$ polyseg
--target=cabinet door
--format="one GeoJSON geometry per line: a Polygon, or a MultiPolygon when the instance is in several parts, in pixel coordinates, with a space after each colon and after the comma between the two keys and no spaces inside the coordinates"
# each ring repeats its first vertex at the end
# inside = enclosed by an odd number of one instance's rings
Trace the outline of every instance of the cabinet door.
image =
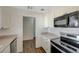
{"type": "Polygon", "coordinates": [[[45,39],[45,44],[44,42],[45,46],[45,51],[48,53],[50,53],[50,39],[45,39]]]}
{"type": "Polygon", "coordinates": [[[79,10],[78,7],[72,6],[57,6],[59,7],[55,7],[54,11],[55,9],[54,13],[55,11],[55,17],[58,17],[63,15],[69,13],[76,11],[78,11],[79,10]]]}
{"type": "Polygon", "coordinates": [[[10,53],[10,45],[6,47],[2,53],[10,53]]]}
{"type": "Polygon", "coordinates": [[[45,27],[53,27],[53,23],[54,13],[52,9],[51,13],[49,13],[45,15],[45,27]]]}
{"type": "Polygon", "coordinates": [[[43,38],[41,39],[42,43],[42,46],[44,50],[48,53],[50,53],[50,40],[45,38],[43,38]]]}
{"type": "Polygon", "coordinates": [[[42,37],[41,38],[41,45],[45,51],[44,45],[44,41],[42,37]]]}
{"type": "Polygon", "coordinates": [[[55,12],[54,10],[55,15],[54,16],[55,18],[63,15],[67,13],[66,12],[67,8],[62,6],[57,6],[59,7],[55,7],[55,12]]]}
{"type": "Polygon", "coordinates": [[[8,8],[4,8],[3,6],[2,11],[2,27],[5,28],[9,28],[10,26],[10,22],[11,16],[10,12],[8,8]]]}
{"type": "Polygon", "coordinates": [[[66,12],[69,13],[76,11],[78,11],[78,7],[73,6],[71,7],[67,7],[66,12]]]}

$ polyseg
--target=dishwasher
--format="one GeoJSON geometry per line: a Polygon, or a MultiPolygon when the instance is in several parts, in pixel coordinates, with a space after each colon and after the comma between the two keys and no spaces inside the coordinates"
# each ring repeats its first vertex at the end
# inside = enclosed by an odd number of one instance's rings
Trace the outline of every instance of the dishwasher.
{"type": "Polygon", "coordinates": [[[17,53],[17,39],[16,39],[12,41],[10,45],[10,52],[13,53],[17,53]]]}

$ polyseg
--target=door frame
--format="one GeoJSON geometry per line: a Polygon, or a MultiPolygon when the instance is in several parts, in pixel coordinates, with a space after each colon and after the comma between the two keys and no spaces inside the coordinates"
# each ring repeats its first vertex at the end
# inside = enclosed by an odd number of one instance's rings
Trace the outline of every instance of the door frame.
{"type": "MultiPolygon", "coordinates": [[[[34,35],[33,39],[36,39],[36,17],[30,16],[23,16],[23,18],[25,17],[33,17],[34,19],[34,35]]],[[[23,36],[23,40],[24,42],[24,38],[23,36]]],[[[22,23],[24,20],[25,19],[23,19],[22,23]]],[[[24,32],[23,35],[24,37],[24,32]]],[[[23,29],[24,31],[24,28],[23,29]]]]}

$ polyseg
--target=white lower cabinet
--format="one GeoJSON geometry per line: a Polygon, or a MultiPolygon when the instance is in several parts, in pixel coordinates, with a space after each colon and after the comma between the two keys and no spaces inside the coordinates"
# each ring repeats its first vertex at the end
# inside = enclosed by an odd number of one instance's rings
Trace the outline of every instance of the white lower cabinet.
{"type": "Polygon", "coordinates": [[[17,39],[13,40],[10,44],[5,46],[4,44],[4,46],[0,48],[0,53],[16,53],[17,51],[17,40],[15,40],[17,39]]]}
{"type": "Polygon", "coordinates": [[[8,46],[4,49],[2,53],[10,53],[10,45],[8,46]]]}
{"type": "Polygon", "coordinates": [[[46,53],[50,53],[50,40],[42,37],[41,40],[41,44],[43,48],[46,52],[46,53]]]}

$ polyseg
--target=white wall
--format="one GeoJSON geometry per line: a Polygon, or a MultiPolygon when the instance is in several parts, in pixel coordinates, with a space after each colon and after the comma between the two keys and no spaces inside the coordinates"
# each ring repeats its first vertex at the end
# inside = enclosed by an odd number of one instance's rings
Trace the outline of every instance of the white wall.
{"type": "Polygon", "coordinates": [[[27,11],[14,8],[8,7],[2,7],[5,9],[6,11],[6,9],[10,11],[11,20],[10,27],[10,28],[6,30],[2,30],[0,31],[0,35],[4,35],[13,34],[17,34],[17,52],[22,52],[23,50],[23,16],[35,17],[36,19],[36,47],[40,47],[40,42],[39,35],[41,31],[41,30],[44,26],[44,14],[33,12],[27,12],[27,11]]]}
{"type": "Polygon", "coordinates": [[[35,27],[34,22],[34,17],[23,17],[23,40],[32,40],[34,37],[34,25],[35,27]]]}
{"type": "Polygon", "coordinates": [[[79,34],[79,28],[49,28],[49,32],[56,34],[60,36],[61,34],[60,35],[61,32],[65,33],[78,34],[79,34]]]}

